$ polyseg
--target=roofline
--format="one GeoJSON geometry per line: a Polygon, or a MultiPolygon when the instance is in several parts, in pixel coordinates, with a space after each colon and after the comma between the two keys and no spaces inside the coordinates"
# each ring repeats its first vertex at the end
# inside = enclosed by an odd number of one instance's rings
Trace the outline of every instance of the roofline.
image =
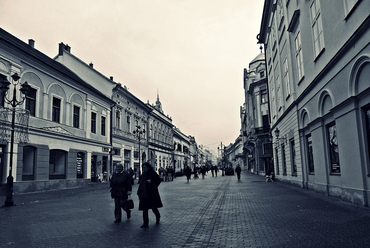
{"type": "Polygon", "coordinates": [[[0,28],[0,39],[9,44],[17,49],[22,51],[31,57],[36,59],[42,62],[46,67],[50,67],[54,70],[59,72],[71,80],[72,80],[81,84],[90,90],[103,97],[114,105],[114,101],[109,97],[105,95],[101,92],[97,90],[78,76],[78,75],[68,68],[62,64],[54,60],[48,56],[36,49],[30,46],[26,43],[4,30],[4,29],[0,28]]]}

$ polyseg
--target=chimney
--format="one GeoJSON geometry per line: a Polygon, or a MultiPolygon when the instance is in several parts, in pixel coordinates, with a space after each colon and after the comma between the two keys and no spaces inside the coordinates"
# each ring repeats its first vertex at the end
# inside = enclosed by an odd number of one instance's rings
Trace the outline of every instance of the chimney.
{"type": "Polygon", "coordinates": [[[35,42],[33,39],[29,39],[28,42],[29,46],[33,48],[34,48],[35,42]]]}
{"type": "Polygon", "coordinates": [[[59,50],[58,55],[61,56],[63,55],[63,51],[65,50],[65,46],[63,42],[59,43],[59,50]]]}
{"type": "Polygon", "coordinates": [[[110,76],[110,80],[113,81],[113,76],[110,76]]]}
{"type": "Polygon", "coordinates": [[[67,43],[65,46],[65,50],[70,53],[71,49],[71,48],[67,43]]]}
{"type": "Polygon", "coordinates": [[[92,69],[93,67],[93,63],[91,61],[89,65],[92,69]]]}

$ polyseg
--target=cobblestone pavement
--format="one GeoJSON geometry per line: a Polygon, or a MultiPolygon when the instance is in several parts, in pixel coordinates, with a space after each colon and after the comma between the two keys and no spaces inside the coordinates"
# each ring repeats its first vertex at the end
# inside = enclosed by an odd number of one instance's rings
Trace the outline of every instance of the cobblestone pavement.
{"type": "MultiPolygon", "coordinates": [[[[107,184],[94,184],[84,188],[70,189],[38,193],[15,195],[13,199],[17,206],[0,209],[0,247],[25,247],[29,248],[56,247],[149,247],[153,248],[204,247],[370,247],[370,208],[354,205],[310,191],[278,182],[266,183],[263,177],[243,172],[241,182],[236,181],[236,176],[212,177],[210,173],[203,179],[193,179],[186,183],[186,177],[180,177],[171,182],[163,182],[159,187],[164,207],[160,209],[162,217],[160,225],[156,225],[153,213],[149,211],[150,223],[148,229],[139,228],[142,223],[142,212],[137,210],[138,202],[137,196],[133,193],[135,204],[131,219],[120,223],[114,223],[114,203],[110,196],[107,184]]],[[[2,196],[0,200],[4,202],[6,197],[2,196]]],[[[137,185],[132,189],[136,193],[137,185]]]]}

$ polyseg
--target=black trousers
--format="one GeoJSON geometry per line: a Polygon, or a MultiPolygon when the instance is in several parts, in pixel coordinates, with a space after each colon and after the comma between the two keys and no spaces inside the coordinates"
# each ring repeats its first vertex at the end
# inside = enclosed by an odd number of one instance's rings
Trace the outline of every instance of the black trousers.
{"type": "MultiPolygon", "coordinates": [[[[143,212],[143,225],[148,225],[149,223],[149,216],[148,211],[149,211],[148,209],[144,209],[143,212]]],[[[159,220],[160,216],[159,210],[157,208],[153,208],[152,210],[156,217],[157,221],[159,220]]]]}
{"type": "Polygon", "coordinates": [[[121,209],[122,209],[127,212],[130,211],[126,206],[127,199],[122,198],[118,197],[116,197],[115,199],[114,197],[115,207],[114,211],[115,219],[117,219],[117,220],[122,218],[122,214],[121,209]]]}

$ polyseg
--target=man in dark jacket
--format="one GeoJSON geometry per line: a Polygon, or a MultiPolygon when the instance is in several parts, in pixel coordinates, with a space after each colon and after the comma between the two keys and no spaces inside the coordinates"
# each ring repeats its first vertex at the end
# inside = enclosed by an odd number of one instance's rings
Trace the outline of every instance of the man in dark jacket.
{"type": "Polygon", "coordinates": [[[191,170],[189,166],[187,166],[184,171],[185,174],[187,178],[187,183],[189,183],[189,179],[191,178],[191,170]]]}
{"type": "Polygon", "coordinates": [[[236,171],[238,181],[240,181],[241,175],[241,168],[238,164],[236,168],[235,169],[235,173],[236,171]]]}
{"type": "Polygon", "coordinates": [[[161,215],[157,209],[163,207],[159,193],[158,187],[161,182],[161,180],[159,176],[154,170],[150,163],[146,162],[142,166],[143,170],[142,179],[138,188],[137,192],[139,199],[139,210],[143,210],[143,224],[140,228],[144,228],[148,227],[149,221],[148,210],[151,208],[156,217],[156,223],[159,224],[161,215]]]}
{"type": "Polygon", "coordinates": [[[131,195],[132,187],[131,179],[130,174],[126,171],[123,170],[123,168],[122,164],[117,164],[116,166],[116,170],[111,179],[110,183],[110,187],[111,197],[114,198],[115,204],[115,208],[114,212],[115,218],[115,222],[121,222],[122,215],[121,208],[127,213],[127,219],[130,219],[131,215],[131,212],[127,205],[128,194],[129,195],[131,195]]]}

